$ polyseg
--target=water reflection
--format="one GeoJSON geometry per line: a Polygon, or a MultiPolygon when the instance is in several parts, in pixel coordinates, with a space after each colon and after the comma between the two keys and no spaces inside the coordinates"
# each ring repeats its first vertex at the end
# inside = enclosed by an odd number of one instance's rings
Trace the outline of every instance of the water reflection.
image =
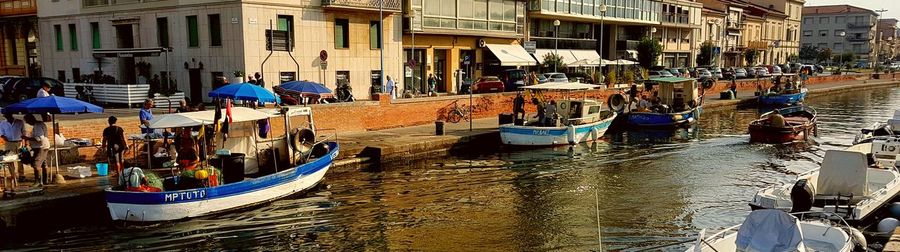
{"type": "Polygon", "coordinates": [[[749,210],[746,202],[759,188],[792,181],[795,174],[816,168],[826,150],[848,147],[856,130],[867,124],[887,119],[900,103],[900,89],[884,89],[834,95],[807,101],[819,111],[820,134],[814,142],[783,145],[748,144],[747,125],[760,115],[756,109],[727,110],[703,114],[696,128],[671,131],[609,133],[606,141],[559,148],[517,149],[488,146],[467,151],[465,155],[401,162],[359,172],[330,173],[322,187],[306,195],[278,201],[252,210],[141,228],[122,228],[102,222],[88,221],[81,227],[56,230],[25,240],[0,240],[2,248],[25,248],[39,250],[129,250],[150,248],[161,250],[334,250],[342,251],[425,250],[431,251],[488,250],[517,251],[550,250],[589,250],[598,248],[598,227],[605,249],[647,248],[690,239],[702,228],[715,230],[740,223],[749,210]]]}

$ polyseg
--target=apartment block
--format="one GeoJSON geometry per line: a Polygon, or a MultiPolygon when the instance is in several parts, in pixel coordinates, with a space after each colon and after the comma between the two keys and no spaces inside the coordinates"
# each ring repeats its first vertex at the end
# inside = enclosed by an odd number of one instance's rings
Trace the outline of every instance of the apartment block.
{"type": "Polygon", "coordinates": [[[874,59],[875,49],[875,26],[878,15],[874,11],[850,5],[829,5],[827,6],[808,6],[803,8],[802,30],[800,41],[803,46],[813,46],[820,49],[829,48],[836,54],[847,52],[855,53],[859,57],[861,64],[868,64],[874,59]]]}

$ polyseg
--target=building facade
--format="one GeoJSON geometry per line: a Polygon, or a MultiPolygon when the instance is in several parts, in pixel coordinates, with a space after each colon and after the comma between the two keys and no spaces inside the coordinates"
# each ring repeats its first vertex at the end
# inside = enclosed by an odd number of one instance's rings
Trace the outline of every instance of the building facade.
{"type": "Polygon", "coordinates": [[[67,81],[81,81],[83,74],[111,75],[118,84],[141,83],[159,74],[164,81],[170,72],[175,86],[194,101],[209,100],[206,94],[226,80],[233,79],[235,71],[250,74],[261,72],[267,88],[289,80],[307,80],[322,83],[333,89],[338,80],[348,80],[357,99],[368,99],[373,86],[385,82],[380,73],[382,49],[384,57],[384,73],[389,76],[401,77],[402,34],[399,1],[385,1],[383,19],[379,19],[379,7],[367,1],[313,1],[291,2],[273,0],[253,1],[217,1],[207,0],[175,1],[169,0],[151,1],[92,0],[71,1],[39,0],[40,35],[53,39],[42,40],[41,45],[46,50],[41,54],[43,74],[67,81]],[[140,53],[138,49],[155,49],[171,52],[140,53]],[[269,37],[273,38],[272,51],[267,50],[269,37]]]}
{"type": "Polygon", "coordinates": [[[787,62],[789,58],[797,59],[799,57],[800,39],[802,16],[805,0],[753,0],[752,2],[756,7],[768,10],[776,16],[785,15],[782,25],[783,33],[778,37],[773,39],[777,42],[772,51],[773,57],[768,57],[774,59],[780,59],[779,63],[787,62]],[[778,57],[780,55],[783,57],[778,57]]]}
{"type": "Polygon", "coordinates": [[[742,61],[742,54],[744,47],[741,43],[743,36],[743,30],[746,23],[744,16],[744,10],[747,6],[746,2],[735,0],[697,0],[704,5],[703,15],[701,18],[702,41],[712,43],[717,48],[714,50],[720,52],[717,59],[715,59],[714,65],[729,67],[740,66],[742,61]]]}
{"type": "MultiPolygon", "coordinates": [[[[439,93],[453,93],[458,91],[463,82],[472,82],[485,75],[497,76],[505,69],[535,65],[534,61],[527,62],[504,62],[505,56],[502,52],[495,52],[490,49],[513,45],[518,47],[503,47],[514,49],[520,54],[525,50],[520,48],[525,32],[526,1],[497,0],[403,0],[404,17],[403,40],[404,85],[403,89],[412,93],[427,93],[427,82],[431,75],[436,79],[435,91],[439,93]]],[[[528,54],[516,56],[522,58],[528,54]]]]}
{"type": "Polygon", "coordinates": [[[875,49],[875,26],[878,15],[874,11],[849,5],[830,5],[828,6],[808,6],[803,8],[802,19],[801,45],[816,47],[820,49],[829,48],[837,55],[849,52],[856,54],[861,64],[868,64],[874,59],[875,49]]]}
{"type": "Polygon", "coordinates": [[[702,22],[701,17],[703,5],[694,1],[672,0],[663,0],[662,5],[659,28],[650,30],[654,39],[659,41],[663,49],[659,63],[666,67],[696,67],[696,55],[699,51],[700,31],[702,22]]]}
{"type": "Polygon", "coordinates": [[[0,0],[0,41],[2,41],[2,47],[0,47],[0,75],[25,76],[40,76],[40,63],[38,59],[39,51],[38,46],[37,0],[0,0]]]}
{"type": "MultiPolygon", "coordinates": [[[[785,21],[788,16],[772,8],[760,6],[755,4],[750,4],[746,10],[748,16],[753,17],[754,21],[759,20],[758,32],[762,35],[756,40],[750,40],[753,45],[752,48],[759,51],[759,63],[767,65],[787,63],[787,59],[789,55],[789,49],[781,45],[786,42],[787,30],[785,26],[785,21]]],[[[755,23],[747,32],[757,32],[755,23]]]]}
{"type": "Polygon", "coordinates": [[[900,41],[897,41],[900,30],[897,25],[899,20],[892,18],[888,19],[878,19],[878,38],[876,41],[878,44],[877,48],[879,48],[878,55],[878,62],[894,61],[900,53],[900,41]]]}

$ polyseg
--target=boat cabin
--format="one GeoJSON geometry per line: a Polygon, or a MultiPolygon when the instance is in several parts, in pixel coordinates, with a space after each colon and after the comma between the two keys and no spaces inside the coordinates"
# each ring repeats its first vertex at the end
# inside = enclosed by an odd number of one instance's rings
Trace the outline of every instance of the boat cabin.
{"type": "Polygon", "coordinates": [[[596,122],[606,118],[603,113],[609,113],[606,111],[602,111],[602,102],[591,100],[563,100],[557,102],[558,112],[561,121],[567,124],[572,124],[576,125],[585,124],[596,122]]]}
{"type": "Polygon", "coordinates": [[[659,85],[658,86],[657,96],[660,100],[660,103],[667,106],[675,111],[684,111],[692,109],[700,104],[700,100],[699,85],[695,79],[691,78],[671,77],[665,78],[656,78],[651,80],[659,85]]]}

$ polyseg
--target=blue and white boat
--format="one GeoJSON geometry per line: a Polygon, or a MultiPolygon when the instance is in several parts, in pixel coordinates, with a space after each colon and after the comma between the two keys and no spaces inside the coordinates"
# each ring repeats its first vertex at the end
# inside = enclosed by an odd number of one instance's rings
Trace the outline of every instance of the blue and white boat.
{"type": "MultiPolygon", "coordinates": [[[[583,142],[595,141],[602,137],[611,125],[617,114],[611,111],[602,111],[602,102],[584,99],[564,99],[555,102],[557,109],[556,115],[548,115],[552,118],[559,118],[549,123],[536,121],[504,124],[499,126],[502,144],[521,146],[548,146],[577,144],[583,142]]],[[[522,88],[532,91],[536,98],[540,97],[539,101],[546,104],[543,100],[542,91],[573,91],[595,89],[596,85],[573,83],[545,83],[522,88]]]]}
{"type": "MultiPolygon", "coordinates": [[[[312,188],[322,180],[338,154],[339,148],[337,142],[320,142],[312,149],[322,148],[317,155],[315,150],[308,154],[300,153],[301,159],[306,162],[290,168],[259,176],[221,185],[179,190],[166,190],[159,192],[139,192],[110,189],[104,190],[107,204],[112,220],[136,222],[154,222],[175,220],[196,217],[235,210],[274,201],[312,188]],[[307,159],[301,157],[312,157],[307,159]]],[[[204,111],[159,116],[151,122],[151,128],[170,128],[206,125],[212,124],[212,113],[204,111]]],[[[247,130],[263,118],[267,119],[273,115],[246,108],[234,108],[232,112],[234,123],[248,123],[247,130]]],[[[233,149],[246,148],[248,142],[241,140],[238,135],[225,146],[233,149]]],[[[310,108],[299,108],[295,113],[284,112],[282,116],[287,117],[293,115],[307,115],[312,126],[312,114],[310,108]]],[[[284,145],[290,151],[299,144],[289,144],[286,138],[278,142],[284,145]]],[[[299,134],[296,134],[289,139],[298,139],[299,134]]],[[[252,141],[256,141],[256,137],[248,137],[252,141]]],[[[228,176],[226,169],[224,176],[228,176]]]]}
{"type": "Polygon", "coordinates": [[[808,88],[801,88],[800,90],[791,92],[792,91],[785,91],[777,93],[771,92],[763,94],[758,97],[758,101],[759,105],[766,106],[793,106],[802,103],[805,99],[808,93],[808,88]]]}
{"type": "MultiPolygon", "coordinates": [[[[628,125],[638,127],[660,127],[664,128],[668,127],[687,126],[694,124],[699,118],[702,111],[702,96],[696,79],[676,77],[668,77],[664,78],[656,78],[649,80],[657,86],[655,90],[659,102],[648,108],[639,108],[628,111],[628,105],[624,103],[625,99],[620,95],[615,95],[610,98],[610,108],[623,114],[624,119],[628,125]]],[[[652,96],[647,99],[654,99],[652,96]]]]}

